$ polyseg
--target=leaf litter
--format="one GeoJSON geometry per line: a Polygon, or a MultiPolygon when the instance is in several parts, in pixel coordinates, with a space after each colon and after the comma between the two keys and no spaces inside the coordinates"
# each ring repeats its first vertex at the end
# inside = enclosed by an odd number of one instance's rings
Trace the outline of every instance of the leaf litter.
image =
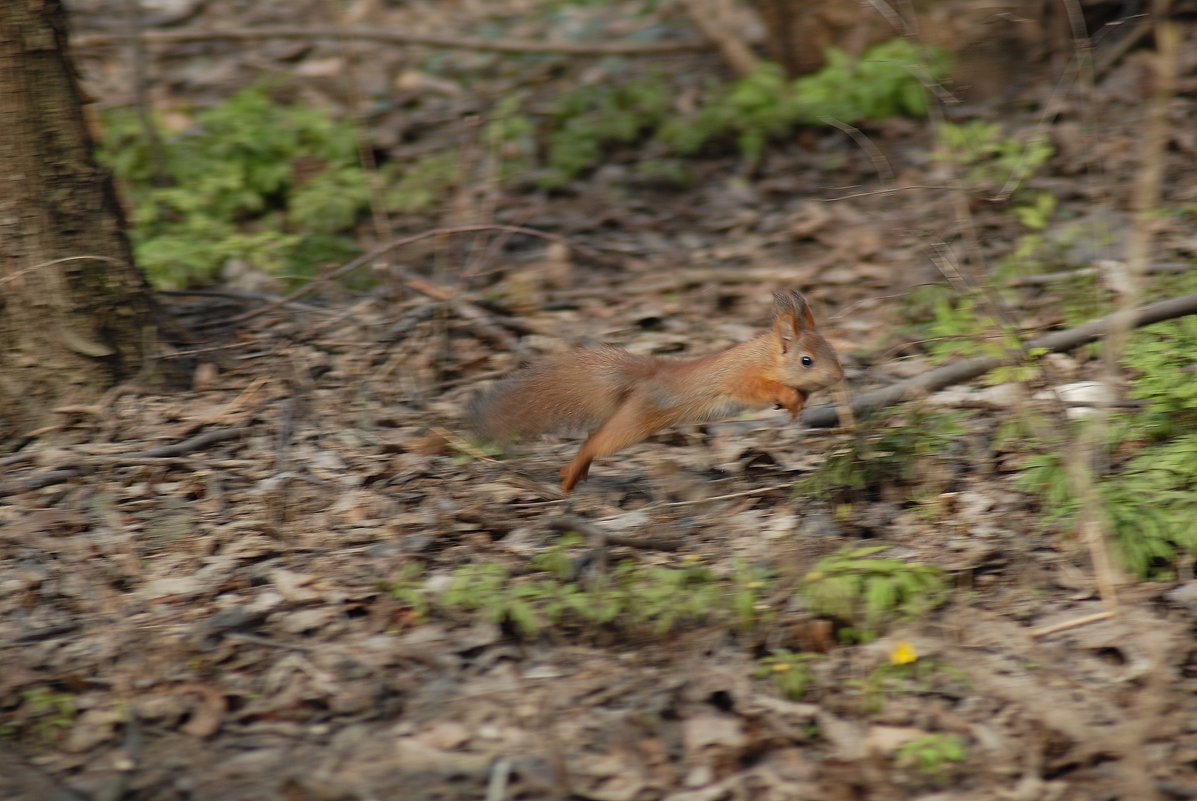
{"type": "MultiPolygon", "coordinates": [[[[822,203],[818,186],[868,184],[870,164],[830,137],[817,146],[849,159],[836,175],[819,174],[801,152],[777,155],[778,174],[796,175],[781,191],[698,183],[688,194],[622,200],[598,187],[545,202],[511,197],[511,216],[620,256],[620,270],[597,269],[521,243],[495,249],[518,306],[521,353],[503,352],[478,325],[420,298],[374,291],[332,318],[288,307],[216,336],[226,349],[199,365],[195,389],[173,396],[118,393],[6,465],[0,509],[0,701],[0,797],[36,799],[67,788],[82,798],[331,799],[585,798],[597,801],[862,798],[1045,799],[1188,797],[1197,792],[1193,623],[1197,608],[1169,584],[1134,587],[1117,618],[1037,639],[1034,628],[1097,611],[1087,563],[1071,544],[1043,534],[1005,479],[974,455],[955,458],[959,470],[928,479],[948,513],[935,519],[881,498],[867,532],[845,530],[834,507],[788,489],[845,441],[843,433],[799,430],[774,412],[670,432],[602,464],[566,505],[555,492],[555,470],[576,448],[576,439],[529,443],[499,460],[468,445],[458,417],[471,393],[529,357],[577,343],[604,341],[651,353],[705,353],[737,342],[764,325],[772,288],[802,287],[861,390],[902,372],[892,353],[900,321],[891,297],[938,277],[927,258],[927,230],[943,237],[953,218],[947,199],[925,192],[822,203]],[[579,579],[598,557],[655,567],[700,563],[727,577],[744,564],[771,568],[781,589],[765,600],[774,618],[755,632],[692,621],[665,635],[638,627],[564,627],[522,637],[506,621],[455,611],[426,614],[391,588],[407,567],[418,568],[424,590],[446,589],[463,565],[503,565],[516,577],[559,540],[552,518],[567,512],[614,536],[681,541],[681,552],[588,541],[579,579]],[[787,592],[824,556],[864,537],[948,570],[956,589],[951,603],[868,646],[840,646],[787,592]],[[814,654],[808,694],[792,701],[754,674],[758,658],[781,646],[814,654]],[[909,766],[899,754],[938,732],[960,738],[968,756],[929,774],[909,766]],[[172,457],[137,456],[198,434],[235,428],[243,432],[172,457]],[[912,643],[923,674],[886,673],[896,642],[912,643]],[[71,476],[42,486],[31,480],[58,470],[71,476]]],[[[213,73],[184,58],[169,70],[177,85],[219,97],[249,66],[228,52],[213,73]]],[[[255,55],[260,62],[307,60],[312,78],[337,74],[325,50],[274,42],[255,55]]],[[[1131,124],[1109,119],[1108,180],[1128,181],[1136,162],[1118,143],[1131,124]]],[[[186,321],[228,317],[228,304],[167,300],[186,321]]],[[[897,125],[879,137],[894,153],[916,146],[919,134],[897,125]]],[[[446,4],[417,4],[428,25],[453,27],[446,4]]],[[[1058,131],[1066,157],[1080,160],[1079,132],[1065,120],[1058,131]]],[[[1112,105],[1130,103],[1117,78],[1138,68],[1132,59],[1109,78],[1112,105]]],[[[460,102],[461,90],[444,86],[430,118],[460,102]]],[[[394,51],[375,65],[409,70],[404,54],[394,51]]],[[[303,3],[293,13],[318,21],[321,4],[303,3]]],[[[217,22],[233,5],[214,3],[203,12],[217,22]]]]}

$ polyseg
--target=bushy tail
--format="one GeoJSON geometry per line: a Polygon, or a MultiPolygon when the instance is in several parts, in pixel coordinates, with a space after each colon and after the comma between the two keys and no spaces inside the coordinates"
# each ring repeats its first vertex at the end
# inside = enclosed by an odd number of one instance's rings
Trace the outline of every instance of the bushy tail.
{"type": "Polygon", "coordinates": [[[540,434],[593,428],[612,416],[632,388],[652,371],[652,360],[612,347],[601,347],[565,353],[523,370],[474,397],[467,411],[466,420],[484,440],[507,441],[540,434]]]}

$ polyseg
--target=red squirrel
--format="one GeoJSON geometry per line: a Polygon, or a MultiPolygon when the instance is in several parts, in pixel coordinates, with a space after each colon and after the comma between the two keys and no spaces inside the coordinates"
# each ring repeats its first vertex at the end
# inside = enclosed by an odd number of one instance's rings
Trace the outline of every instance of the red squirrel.
{"type": "Polygon", "coordinates": [[[660,429],[680,423],[701,422],[729,416],[741,410],[775,404],[796,418],[810,393],[838,382],[844,377],[835,350],[819,332],[805,298],[797,291],[775,293],[773,328],[747,342],[697,359],[678,359],[640,356],[612,346],[579,349],[557,355],[519,372],[472,399],[466,418],[478,434],[494,442],[572,428],[594,428],[572,461],[560,470],[563,493],[568,494],[578,482],[587,478],[592,461],[641,442],[660,429]]]}

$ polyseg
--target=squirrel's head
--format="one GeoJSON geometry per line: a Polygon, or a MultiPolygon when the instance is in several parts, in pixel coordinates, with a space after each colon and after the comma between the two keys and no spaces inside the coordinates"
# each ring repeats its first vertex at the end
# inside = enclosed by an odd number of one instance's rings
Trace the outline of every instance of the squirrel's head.
{"type": "Polygon", "coordinates": [[[843,379],[843,371],[835,351],[828,341],[818,332],[813,315],[805,298],[798,291],[774,292],[775,310],[773,330],[775,351],[781,365],[781,382],[805,394],[837,383],[843,379]]]}

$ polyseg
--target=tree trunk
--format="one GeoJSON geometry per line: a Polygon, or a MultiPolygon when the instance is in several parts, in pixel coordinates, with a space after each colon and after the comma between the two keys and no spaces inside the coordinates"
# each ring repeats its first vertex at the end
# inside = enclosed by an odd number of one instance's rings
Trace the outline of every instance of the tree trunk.
{"type": "Polygon", "coordinates": [[[0,438],[0,442],[53,422],[56,405],[90,402],[119,382],[135,377],[146,379],[156,345],[158,311],[146,281],[134,265],[110,174],[95,163],[92,140],[83,116],[81,92],[67,50],[66,13],[60,0],[0,0],[0,438]]]}
{"type": "Polygon", "coordinates": [[[834,46],[857,57],[871,46],[901,34],[868,3],[839,0],[750,0],[750,5],[760,17],[766,31],[766,48],[771,59],[780,63],[788,75],[795,76],[813,73],[825,65],[825,49],[834,46]]]}

